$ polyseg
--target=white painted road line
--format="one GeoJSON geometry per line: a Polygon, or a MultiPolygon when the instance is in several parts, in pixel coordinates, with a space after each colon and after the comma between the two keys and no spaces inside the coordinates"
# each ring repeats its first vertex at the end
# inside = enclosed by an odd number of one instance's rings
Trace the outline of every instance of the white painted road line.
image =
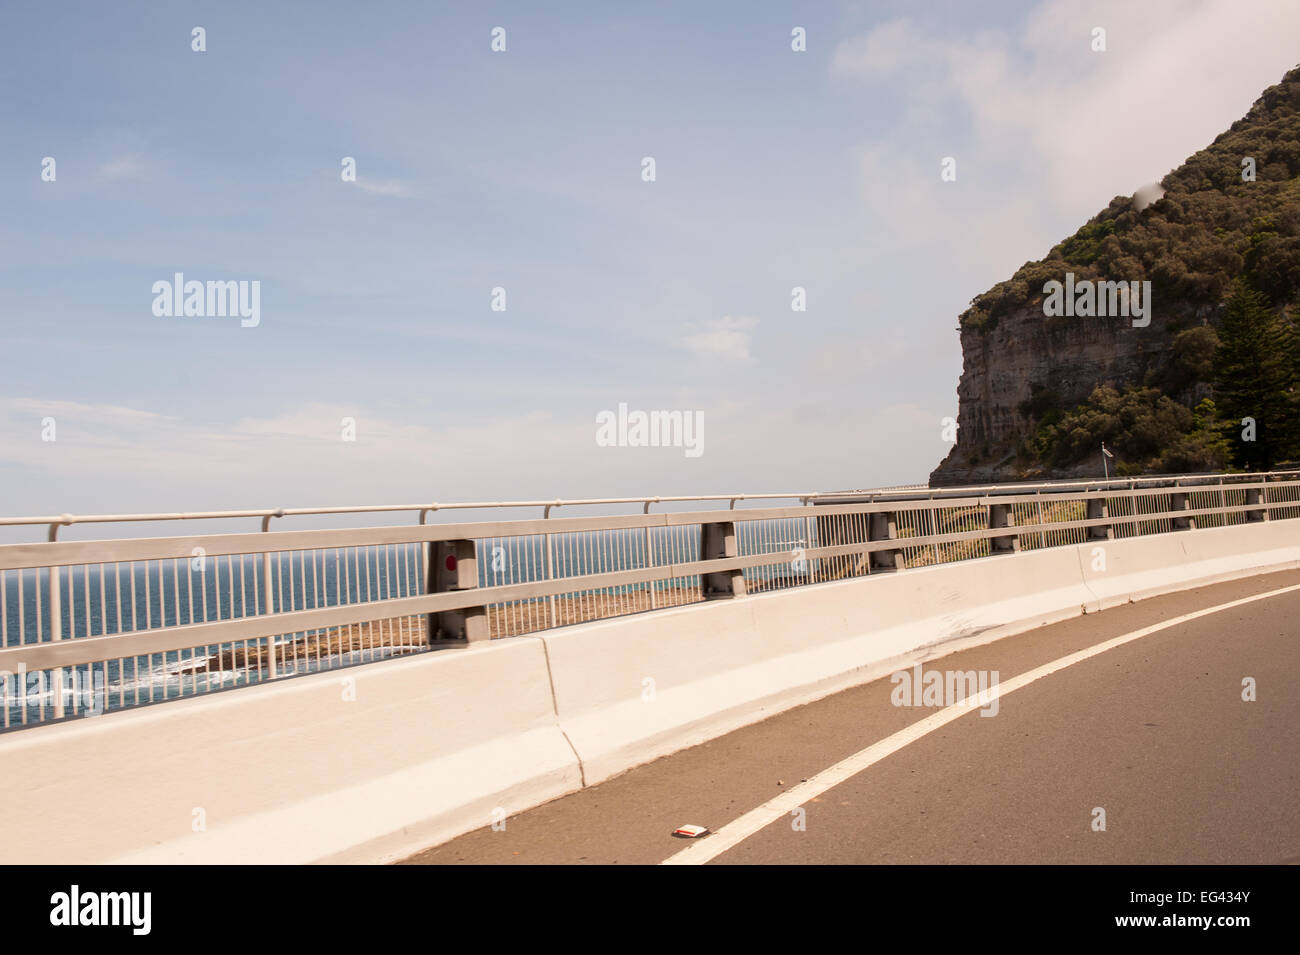
{"type": "Polygon", "coordinates": [[[1119,636],[1066,656],[998,684],[979,694],[947,707],[866,748],[795,786],[663,861],[661,865],[697,865],[707,863],[811,800],[931,732],[1008,694],[1067,667],[1146,636],[1216,613],[1300,590],[1300,585],[1293,585],[1206,608],[1119,636]]]}

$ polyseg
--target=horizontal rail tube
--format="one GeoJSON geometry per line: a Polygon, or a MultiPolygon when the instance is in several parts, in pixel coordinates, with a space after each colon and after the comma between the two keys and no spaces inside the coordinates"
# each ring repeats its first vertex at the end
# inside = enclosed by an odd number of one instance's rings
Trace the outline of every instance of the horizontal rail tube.
{"type": "MultiPolygon", "coordinates": [[[[492,537],[513,537],[733,522],[741,522],[868,513],[924,511],[936,506],[982,508],[995,504],[1070,502],[1098,499],[1143,497],[1228,490],[1300,488],[1300,481],[1139,489],[1121,494],[1099,490],[1071,494],[1061,499],[1039,495],[989,496],[942,500],[883,501],[729,511],[721,510],[446,524],[410,525],[348,529],[328,529],[105,540],[16,543],[0,545],[0,570],[146,560],[190,558],[195,548],[202,548],[207,556],[221,556],[331,549],[492,537]]],[[[1165,511],[1135,516],[1142,521],[1176,514],[1180,517],[1300,505],[1298,500],[1173,512],[1165,511]]],[[[1077,523],[1021,525],[1038,529],[1061,529],[1088,524],[1077,523]]],[[[1131,516],[1114,516],[1099,523],[1121,523],[1131,516]]]]}
{"type": "MultiPolygon", "coordinates": [[[[1063,492],[1076,488],[1130,489],[1142,484],[1176,486],[1178,482],[1189,481],[1202,488],[1230,481],[1234,487],[1237,478],[1251,479],[1257,475],[1186,474],[1111,479],[937,488],[918,485],[831,492],[793,492],[629,497],[480,502],[462,502],[254,509],[241,510],[92,515],[51,515],[0,517],[0,526],[49,525],[66,526],[91,523],[141,523],[159,521],[204,520],[374,513],[422,512],[457,509],[546,508],[624,504],[677,503],[691,501],[722,501],[790,499],[809,500],[859,500],[863,495],[892,496],[901,500],[904,496],[921,495],[937,499],[950,496],[967,497],[984,494],[1002,495],[1020,490],[1052,490],[1063,492]]],[[[1260,477],[1300,475],[1297,471],[1263,472],[1260,477]]]]}

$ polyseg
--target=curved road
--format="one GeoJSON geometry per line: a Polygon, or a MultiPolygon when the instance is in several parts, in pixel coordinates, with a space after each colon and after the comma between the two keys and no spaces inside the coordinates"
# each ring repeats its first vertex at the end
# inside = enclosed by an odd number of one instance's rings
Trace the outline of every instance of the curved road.
{"type": "Polygon", "coordinates": [[[1104,650],[1008,692],[1011,679],[1081,651],[1178,617],[1299,584],[1298,571],[1198,588],[1088,615],[924,663],[924,671],[996,671],[1001,689],[996,714],[985,718],[976,707],[948,712],[956,718],[921,736],[890,742],[899,747],[856,773],[826,771],[944,709],[892,705],[890,679],[853,688],[629,771],[614,779],[509,818],[502,831],[484,828],[418,854],[411,863],[658,863],[689,849],[675,860],[732,863],[911,863],[1200,864],[1300,862],[1300,589],[1212,612],[1104,650]],[[735,822],[784,794],[802,813],[778,804],[749,827],[735,822]],[[715,833],[693,841],[674,838],[671,831],[683,823],[709,826],[715,833]],[[1244,678],[1254,679],[1256,700],[1243,700],[1244,678]]]}

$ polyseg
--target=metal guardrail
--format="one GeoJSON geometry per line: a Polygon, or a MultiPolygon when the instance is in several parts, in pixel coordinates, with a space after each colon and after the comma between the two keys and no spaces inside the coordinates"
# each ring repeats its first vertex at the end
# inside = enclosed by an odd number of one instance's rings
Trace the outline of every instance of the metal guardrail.
{"type": "Polygon", "coordinates": [[[392,657],[632,613],[1004,553],[1120,537],[1300,516],[1300,471],[943,489],[904,488],[849,492],[470,503],[0,519],[0,526],[50,524],[47,541],[0,545],[0,729],[15,728],[392,657]],[[73,523],[261,518],[262,531],[82,541],[57,540],[57,528],[73,523]],[[270,521],[282,516],[418,511],[420,524],[272,532],[270,521]],[[541,507],[542,518],[427,524],[433,511],[541,507]],[[555,507],[640,503],[640,514],[552,517],[555,507]],[[727,509],[650,513],[652,503],[728,501],[727,509]],[[737,501],[796,499],[798,506],[735,507],[737,501]]]}

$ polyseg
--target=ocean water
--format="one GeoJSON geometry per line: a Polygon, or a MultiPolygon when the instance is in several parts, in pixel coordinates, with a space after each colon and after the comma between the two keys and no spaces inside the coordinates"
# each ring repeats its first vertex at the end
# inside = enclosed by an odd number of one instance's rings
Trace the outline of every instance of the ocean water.
{"type": "MultiPolygon", "coordinates": [[[[59,568],[60,639],[83,639],[252,616],[261,612],[264,588],[262,555],[240,555],[59,568]]],[[[419,547],[406,545],[272,555],[272,607],[277,612],[337,606],[423,593],[423,559],[419,547]]],[[[113,709],[257,681],[265,677],[253,667],[194,675],[182,673],[224,649],[243,646],[243,641],[63,668],[64,687],[78,694],[77,707],[113,709]]],[[[49,607],[49,569],[4,572],[0,588],[0,634],[6,647],[52,640],[49,607]]],[[[55,689],[48,674],[0,674],[0,724],[7,714],[9,725],[52,717],[55,689]]],[[[283,676],[339,666],[348,661],[338,654],[311,661],[288,659],[280,671],[283,676]]],[[[392,649],[376,647],[365,652],[367,661],[392,654],[392,649]]],[[[290,633],[274,638],[277,644],[295,640],[302,633],[290,633]]]]}
{"type": "MultiPolygon", "coordinates": [[[[82,639],[245,617],[261,613],[264,596],[263,557],[259,554],[172,559],[59,568],[60,639],[82,639]]],[[[425,594],[424,548],[417,544],[329,549],[271,555],[271,603],[275,612],[311,609],[425,594]]],[[[186,671],[245,642],[240,641],[66,668],[62,670],[63,687],[77,695],[66,711],[105,711],[266,680],[259,668],[238,666],[195,675],[186,671]]],[[[699,560],[698,525],[675,527],[556,534],[550,539],[553,576],[566,577],[646,567],[649,551],[656,565],[699,560]]],[[[0,643],[9,647],[51,640],[48,568],[0,572],[0,643]]],[[[547,578],[545,536],[476,540],[478,583],[482,587],[537,581],[547,578]]],[[[0,729],[53,718],[55,689],[49,673],[0,674],[0,729]]],[[[388,633],[380,644],[362,650],[281,661],[279,676],[315,672],[420,649],[417,629],[409,626],[405,633],[388,633]]],[[[805,547],[803,520],[754,522],[737,526],[741,554],[805,547]]],[[[754,568],[745,573],[753,581],[781,575],[779,568],[754,568]]],[[[698,577],[656,581],[656,588],[698,585],[698,577]]],[[[601,589],[605,594],[625,594],[652,586],[646,583],[601,589]]],[[[301,631],[272,638],[278,645],[303,637],[301,631]]]]}

